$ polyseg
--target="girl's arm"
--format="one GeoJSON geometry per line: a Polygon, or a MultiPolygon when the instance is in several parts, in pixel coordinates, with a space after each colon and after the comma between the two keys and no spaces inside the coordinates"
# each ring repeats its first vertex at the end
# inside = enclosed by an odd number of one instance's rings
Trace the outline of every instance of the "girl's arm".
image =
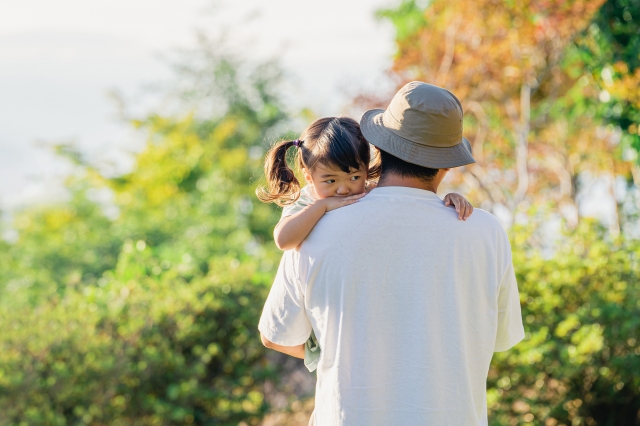
{"type": "Polygon", "coordinates": [[[462,195],[455,193],[450,193],[445,196],[443,201],[444,201],[445,206],[451,206],[455,208],[458,213],[458,220],[465,220],[472,214],[473,210],[473,206],[462,195]]]}
{"type": "Polygon", "coordinates": [[[282,218],[275,228],[274,233],[274,239],[278,248],[282,250],[290,250],[299,246],[309,234],[313,228],[323,215],[327,212],[356,202],[366,194],[359,194],[346,197],[331,197],[317,200],[300,211],[290,216],[282,218]]]}

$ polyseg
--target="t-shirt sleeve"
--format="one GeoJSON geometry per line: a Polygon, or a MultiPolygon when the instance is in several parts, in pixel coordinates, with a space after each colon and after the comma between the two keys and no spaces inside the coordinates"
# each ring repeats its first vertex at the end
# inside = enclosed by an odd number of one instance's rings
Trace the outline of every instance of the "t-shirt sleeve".
{"type": "Polygon", "coordinates": [[[303,209],[309,205],[299,198],[298,200],[291,204],[284,206],[282,212],[281,219],[295,214],[303,209]]]}
{"type": "Polygon", "coordinates": [[[509,258],[509,265],[500,285],[498,299],[498,327],[496,341],[494,348],[495,352],[506,351],[523,339],[525,335],[522,320],[519,296],[516,279],[512,263],[509,258]]]}
{"type": "Polygon", "coordinates": [[[310,191],[309,184],[301,190],[299,198],[293,203],[284,207],[282,212],[281,219],[295,214],[302,210],[314,202],[314,197],[310,191]]]}
{"type": "Polygon", "coordinates": [[[272,342],[284,346],[295,346],[305,343],[312,331],[312,327],[306,314],[304,300],[304,294],[297,272],[298,252],[291,250],[284,253],[274,282],[267,299],[260,319],[258,328],[262,335],[272,342]]]}

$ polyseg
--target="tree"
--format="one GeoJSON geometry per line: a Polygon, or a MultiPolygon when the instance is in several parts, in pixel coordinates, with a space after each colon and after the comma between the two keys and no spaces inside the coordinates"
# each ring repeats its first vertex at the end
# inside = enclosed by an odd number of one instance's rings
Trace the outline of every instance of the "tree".
{"type": "Polygon", "coordinates": [[[618,202],[619,216],[631,224],[637,221],[640,204],[640,162],[637,154],[640,150],[640,96],[638,89],[640,82],[640,58],[637,53],[640,49],[640,3],[629,0],[609,0],[604,3],[583,35],[576,40],[576,46],[586,68],[599,90],[600,107],[597,112],[600,119],[617,133],[622,157],[631,163],[631,172],[625,175],[627,182],[627,192],[635,192],[635,210],[630,214],[624,208],[624,202],[618,202]]]}
{"type": "Polygon", "coordinates": [[[0,258],[9,268],[0,272],[0,324],[5,331],[0,340],[0,424],[100,424],[131,425],[212,424],[219,425],[256,424],[267,408],[263,390],[265,379],[273,377],[257,332],[257,321],[280,253],[271,241],[271,230],[279,215],[273,206],[260,204],[253,194],[257,179],[262,173],[262,153],[289,118],[277,97],[277,66],[267,65],[252,69],[226,55],[217,55],[205,49],[194,58],[199,85],[208,85],[215,100],[210,103],[225,107],[207,116],[196,108],[173,117],[154,114],[132,123],[149,136],[147,146],[137,155],[131,172],[111,179],[67,148],[63,148],[78,161],[79,171],[69,181],[71,201],[25,210],[17,216],[18,239],[13,243],[5,243],[0,258]],[[92,200],[91,192],[109,190],[113,200],[107,207],[92,200]],[[118,215],[105,215],[104,207],[118,215]]]}
{"type": "Polygon", "coordinates": [[[595,132],[601,123],[597,109],[599,89],[593,78],[581,71],[585,64],[576,51],[575,43],[600,7],[602,1],[545,1],[513,2],[487,0],[478,2],[457,2],[433,1],[424,9],[414,1],[406,1],[396,9],[382,11],[379,15],[392,21],[397,30],[397,51],[392,71],[402,84],[415,78],[446,87],[460,97],[467,115],[465,133],[471,141],[477,162],[456,175],[455,184],[467,186],[471,196],[487,208],[503,205],[513,212],[524,211],[533,203],[552,201],[570,223],[575,224],[577,219],[576,201],[580,174],[587,171],[596,174],[611,170],[627,175],[630,167],[616,155],[615,136],[612,131],[595,132]]]}
{"type": "Polygon", "coordinates": [[[608,0],[601,7],[583,36],[576,42],[584,55],[584,61],[601,89],[601,99],[606,106],[602,115],[605,120],[620,127],[624,131],[622,135],[630,147],[640,150],[640,135],[637,130],[640,119],[640,96],[637,89],[640,78],[640,58],[637,53],[640,49],[640,4],[630,0],[608,0]]]}

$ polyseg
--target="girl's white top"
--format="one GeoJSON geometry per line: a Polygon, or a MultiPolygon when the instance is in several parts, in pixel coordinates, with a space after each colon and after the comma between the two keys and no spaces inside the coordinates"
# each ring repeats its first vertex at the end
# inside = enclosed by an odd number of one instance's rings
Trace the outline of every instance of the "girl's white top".
{"type": "Polygon", "coordinates": [[[284,207],[281,218],[283,218],[295,214],[311,204],[318,199],[315,195],[310,184],[301,189],[300,196],[297,201],[293,203],[284,207]]]}

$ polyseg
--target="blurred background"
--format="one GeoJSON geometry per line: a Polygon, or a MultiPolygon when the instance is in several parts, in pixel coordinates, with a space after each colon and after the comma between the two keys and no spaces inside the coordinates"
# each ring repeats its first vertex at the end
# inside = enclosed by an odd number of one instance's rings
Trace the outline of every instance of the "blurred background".
{"type": "Polygon", "coordinates": [[[409,81],[421,80],[448,88],[463,101],[466,134],[478,163],[450,172],[441,191],[455,190],[498,217],[510,234],[527,338],[512,350],[494,356],[487,383],[490,425],[640,425],[640,78],[640,3],[634,0],[490,0],[270,1],[146,1],[93,4],[77,0],[5,2],[0,20],[0,205],[0,425],[306,425],[312,408],[315,379],[298,361],[266,351],[260,344],[256,324],[280,257],[271,235],[280,213],[276,206],[260,204],[253,192],[261,182],[263,154],[276,139],[297,136],[314,118],[345,114],[357,119],[370,107],[386,107],[394,91],[409,81]]]}

